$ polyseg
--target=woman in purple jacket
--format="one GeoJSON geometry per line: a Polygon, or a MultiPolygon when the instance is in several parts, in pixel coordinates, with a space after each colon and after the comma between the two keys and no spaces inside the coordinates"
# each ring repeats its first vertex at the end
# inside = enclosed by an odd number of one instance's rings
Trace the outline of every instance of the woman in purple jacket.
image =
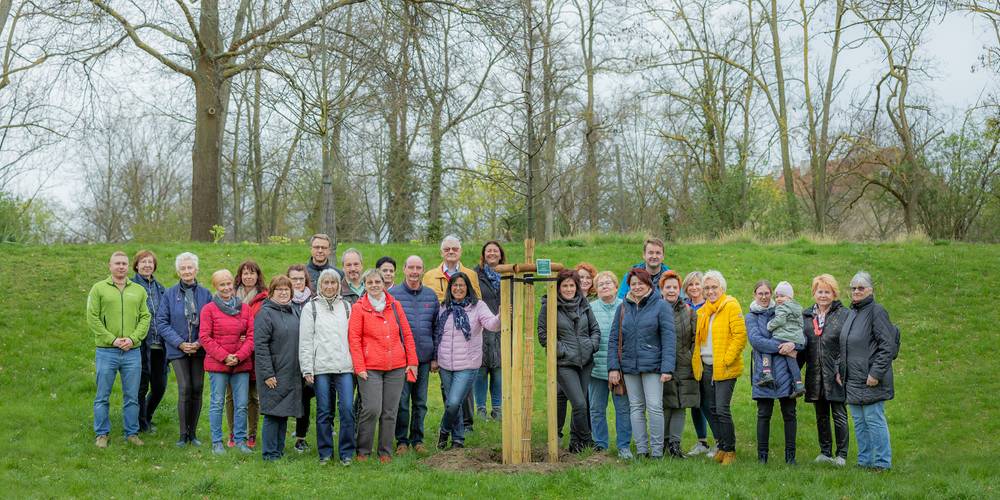
{"type": "Polygon", "coordinates": [[[432,372],[440,369],[442,391],[444,395],[445,411],[441,421],[438,444],[438,449],[446,449],[450,435],[453,448],[464,448],[464,432],[462,404],[472,389],[482,363],[483,349],[483,330],[496,331],[500,329],[500,320],[483,301],[479,301],[466,273],[459,272],[450,277],[445,299],[442,303],[435,331],[436,359],[430,363],[432,372]]]}

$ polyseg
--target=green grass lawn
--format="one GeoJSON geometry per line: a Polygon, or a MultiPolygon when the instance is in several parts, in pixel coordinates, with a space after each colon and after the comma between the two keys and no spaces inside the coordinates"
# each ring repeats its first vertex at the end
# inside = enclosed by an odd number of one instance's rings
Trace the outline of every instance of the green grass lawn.
{"type": "MultiPolygon", "coordinates": [[[[94,346],[84,322],[85,297],[91,285],[108,274],[106,262],[114,246],[4,246],[0,252],[0,305],[0,478],[3,497],[133,497],[138,496],[281,497],[325,495],[394,498],[452,495],[466,497],[601,497],[605,498],[722,497],[990,497],[997,492],[998,426],[998,313],[991,294],[1000,288],[1000,246],[922,243],[822,245],[798,241],[777,246],[740,243],[669,246],[665,262],[681,272],[717,268],[728,278],[729,290],[747,309],[754,280],[790,280],[804,306],[809,304],[810,277],[825,271],[835,275],[844,289],[854,272],[864,268],[876,278],[876,295],[902,330],[902,351],[895,365],[897,399],[886,404],[894,453],[894,471],[883,474],[813,465],[818,450],[812,405],[799,403],[798,467],[781,464],[781,416],[774,417],[771,441],[772,463],[764,467],[755,463],[755,409],[746,375],[738,381],[733,403],[738,452],[737,463],[727,469],[705,459],[597,465],[549,473],[441,472],[410,455],[383,467],[375,463],[320,467],[313,453],[298,456],[292,449],[279,464],[264,464],[258,455],[214,457],[208,450],[208,383],[199,434],[207,446],[179,450],[172,446],[177,437],[176,392],[173,377],[155,419],[159,429],[140,449],[129,448],[122,440],[120,385],[111,398],[112,444],[106,451],[93,446],[94,346]]],[[[213,269],[233,269],[245,257],[255,257],[269,277],[307,258],[306,245],[248,245],[172,244],[153,247],[161,262],[160,280],[173,286],[173,259],[180,251],[191,250],[201,256],[201,280],[206,283],[213,269]]],[[[582,246],[576,240],[541,246],[536,255],[572,265],[582,259],[620,274],[638,259],[640,243],[608,240],[582,246]]],[[[385,253],[401,262],[409,253],[421,254],[430,265],[439,261],[436,246],[359,245],[369,264],[385,253]]],[[[499,448],[499,424],[478,422],[466,446],[499,448]]],[[[442,411],[437,376],[432,376],[426,430],[432,442],[442,411]]],[[[544,356],[537,350],[535,409],[544,409],[544,356]]],[[[534,446],[545,446],[544,414],[535,412],[534,446]]],[[[466,263],[478,256],[478,245],[466,244],[466,263]]],[[[695,439],[688,419],[683,446],[689,448],[695,439]]],[[[508,257],[519,261],[524,251],[510,247],[508,257]]],[[[853,464],[856,448],[852,434],[849,464],[853,464]]],[[[140,247],[131,243],[122,247],[131,254],[140,247]]]]}

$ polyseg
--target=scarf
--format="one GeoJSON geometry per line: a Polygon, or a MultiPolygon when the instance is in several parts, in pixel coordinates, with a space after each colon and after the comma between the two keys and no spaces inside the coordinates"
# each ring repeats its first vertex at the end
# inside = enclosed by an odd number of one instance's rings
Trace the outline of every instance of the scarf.
{"type": "Polygon", "coordinates": [[[228,300],[228,301],[221,298],[218,294],[213,294],[213,301],[220,311],[229,316],[236,316],[241,312],[242,306],[242,302],[240,298],[235,295],[228,300]]]}
{"type": "Polygon", "coordinates": [[[198,286],[197,280],[189,286],[182,281],[180,283],[180,289],[183,296],[185,317],[192,330],[197,330],[200,323],[199,313],[195,299],[195,292],[198,286]]]}
{"type": "Polygon", "coordinates": [[[292,302],[300,305],[305,303],[311,297],[312,291],[307,287],[300,292],[298,291],[293,291],[292,302]]]}
{"type": "Polygon", "coordinates": [[[640,302],[651,294],[654,291],[651,289],[644,295],[640,297],[635,295],[631,289],[626,295],[626,299],[632,302],[638,306],[640,302]]]}
{"type": "Polygon", "coordinates": [[[247,304],[257,295],[258,291],[254,288],[247,288],[241,285],[237,289],[235,294],[241,301],[243,303],[247,304]]]}
{"type": "Polygon", "coordinates": [[[317,295],[317,300],[321,300],[325,302],[328,306],[330,312],[334,312],[334,305],[337,301],[343,299],[339,293],[332,297],[327,297],[321,294],[317,295]]]}
{"type": "Polygon", "coordinates": [[[750,311],[754,313],[762,313],[775,308],[775,303],[772,299],[766,307],[762,306],[756,301],[751,302],[750,311]]]}
{"type": "Polygon", "coordinates": [[[376,299],[370,294],[367,295],[369,303],[375,311],[379,312],[383,312],[386,306],[386,296],[384,292],[380,299],[376,299]]]}
{"type": "Polygon", "coordinates": [[[484,264],[482,268],[485,275],[490,285],[493,290],[499,290],[501,277],[491,266],[484,264]]]}
{"type": "Polygon", "coordinates": [[[471,340],[471,326],[465,307],[471,304],[471,300],[467,297],[459,301],[451,301],[442,304],[442,308],[435,329],[435,345],[439,345],[443,334],[445,324],[449,316],[454,315],[454,326],[461,331],[466,341],[471,340]]]}
{"type": "Polygon", "coordinates": [[[696,345],[700,344],[707,339],[710,319],[727,304],[734,299],[723,293],[716,302],[706,301],[698,311],[696,341],[696,345]]]}
{"type": "Polygon", "coordinates": [[[576,325],[580,318],[581,306],[581,302],[586,303],[585,298],[579,293],[569,300],[564,299],[561,294],[558,294],[557,303],[558,310],[561,312],[576,325]]]}

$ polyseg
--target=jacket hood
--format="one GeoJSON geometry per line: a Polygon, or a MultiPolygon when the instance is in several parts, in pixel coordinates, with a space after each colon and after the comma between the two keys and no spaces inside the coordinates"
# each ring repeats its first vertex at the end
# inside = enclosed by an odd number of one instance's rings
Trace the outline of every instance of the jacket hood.
{"type": "Polygon", "coordinates": [[[294,313],[294,310],[292,306],[292,302],[290,301],[286,304],[282,305],[277,303],[270,299],[266,299],[263,304],[262,309],[272,309],[284,313],[294,313]]]}
{"type": "Polygon", "coordinates": [[[775,303],[772,301],[768,307],[761,306],[755,299],[750,305],[750,312],[754,314],[760,314],[770,312],[768,311],[773,311],[775,307],[775,303]]]}

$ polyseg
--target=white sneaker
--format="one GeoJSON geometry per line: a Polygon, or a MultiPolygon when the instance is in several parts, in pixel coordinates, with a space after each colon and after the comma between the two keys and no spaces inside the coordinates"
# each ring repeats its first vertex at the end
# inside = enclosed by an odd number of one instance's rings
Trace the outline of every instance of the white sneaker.
{"type": "Polygon", "coordinates": [[[694,447],[685,455],[690,456],[694,456],[707,453],[710,449],[699,440],[694,447]]]}
{"type": "Polygon", "coordinates": [[[718,451],[718,447],[717,444],[711,447],[706,454],[706,456],[710,458],[714,458],[714,457],[718,451]]]}
{"type": "Polygon", "coordinates": [[[816,463],[822,463],[820,464],[826,463],[830,464],[834,463],[834,459],[833,458],[821,453],[821,454],[816,457],[814,461],[816,463]]]}
{"type": "Polygon", "coordinates": [[[833,464],[838,467],[844,467],[846,464],[846,460],[842,457],[837,457],[833,459],[833,464]]]}

